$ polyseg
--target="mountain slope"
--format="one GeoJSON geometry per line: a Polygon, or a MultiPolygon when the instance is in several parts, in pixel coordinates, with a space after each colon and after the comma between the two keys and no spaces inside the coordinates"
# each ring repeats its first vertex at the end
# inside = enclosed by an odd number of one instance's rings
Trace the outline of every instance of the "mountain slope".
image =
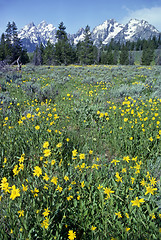
{"type": "Polygon", "coordinates": [[[148,39],[153,37],[154,36],[158,37],[159,36],[159,32],[154,26],[150,25],[147,21],[134,19],[131,19],[119,33],[115,36],[114,40],[117,41],[123,42],[130,41],[136,41],[139,39],[148,39]]]}
{"type": "MultiPolygon", "coordinates": [[[[116,41],[124,42],[129,41],[136,41],[139,39],[146,39],[151,38],[154,36],[159,37],[159,31],[153,26],[146,21],[142,20],[132,19],[125,25],[118,23],[114,19],[110,19],[97,26],[91,31],[91,35],[94,45],[98,46],[101,43],[106,45],[110,42],[112,38],[116,41]]],[[[22,42],[23,47],[26,48],[30,52],[34,51],[37,45],[41,43],[45,46],[48,40],[49,41],[54,44],[56,43],[56,33],[57,29],[52,24],[48,24],[44,20],[36,26],[33,22],[29,24],[19,31],[18,35],[22,42]]],[[[68,34],[68,39],[76,45],[80,41],[84,41],[84,28],[80,28],[76,34],[68,34]]]]}
{"type": "Polygon", "coordinates": [[[34,50],[36,47],[37,44],[38,46],[41,42],[44,46],[50,39],[50,42],[54,44],[56,41],[56,26],[55,28],[52,24],[48,24],[44,21],[43,21],[35,27],[34,23],[31,23],[27,25],[22,29],[19,31],[18,36],[22,41],[22,45],[30,52],[34,51],[34,50]]]}
{"type": "Polygon", "coordinates": [[[114,19],[109,19],[111,20],[107,20],[102,24],[94,28],[92,32],[92,38],[93,40],[95,45],[99,45],[100,41],[101,42],[104,44],[108,44],[111,40],[113,38],[124,28],[124,25],[122,24],[117,23],[114,19]]]}

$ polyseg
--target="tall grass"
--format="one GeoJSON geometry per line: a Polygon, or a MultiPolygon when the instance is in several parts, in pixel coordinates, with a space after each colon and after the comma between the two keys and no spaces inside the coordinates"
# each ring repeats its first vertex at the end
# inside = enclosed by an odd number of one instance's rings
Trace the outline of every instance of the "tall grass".
{"type": "Polygon", "coordinates": [[[1,166],[0,177],[1,181],[0,210],[1,214],[0,223],[0,239],[8,239],[100,239],[161,239],[161,190],[160,186],[161,174],[161,144],[160,140],[161,134],[161,100],[157,94],[159,90],[160,67],[150,67],[128,66],[124,67],[116,66],[95,66],[43,67],[32,70],[30,66],[24,66],[21,75],[2,77],[1,82],[5,88],[1,88],[0,117],[1,127],[0,146],[0,158],[1,166]]]}

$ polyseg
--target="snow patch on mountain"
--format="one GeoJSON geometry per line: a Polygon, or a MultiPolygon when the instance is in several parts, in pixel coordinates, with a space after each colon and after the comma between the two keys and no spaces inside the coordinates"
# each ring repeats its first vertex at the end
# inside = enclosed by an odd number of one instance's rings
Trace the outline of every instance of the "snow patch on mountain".
{"type": "Polygon", "coordinates": [[[157,36],[159,35],[159,31],[153,26],[148,23],[147,21],[143,20],[131,19],[125,26],[118,34],[115,38],[116,41],[126,42],[127,41],[136,41],[139,39],[146,39],[154,37],[152,36],[157,36]]]}
{"type": "Polygon", "coordinates": [[[107,20],[102,24],[94,28],[93,32],[92,33],[92,37],[95,45],[98,45],[101,41],[104,45],[105,44],[109,43],[111,39],[115,37],[118,33],[119,32],[123,29],[124,25],[122,24],[120,24],[113,19],[109,19],[111,20],[107,20]]]}
{"type": "MultiPolygon", "coordinates": [[[[132,19],[125,25],[118,23],[114,19],[110,19],[105,21],[101,24],[95,27],[91,33],[91,37],[94,43],[94,45],[99,46],[101,42],[103,45],[109,44],[112,38],[115,41],[125,42],[128,41],[136,41],[139,39],[146,39],[151,38],[154,36],[159,37],[159,31],[155,27],[151,25],[146,21],[142,20],[132,19]]],[[[57,42],[56,35],[57,29],[52,24],[48,24],[46,21],[42,21],[41,23],[36,26],[33,22],[29,24],[24,26],[24,28],[19,31],[18,36],[22,41],[22,45],[30,52],[33,51],[41,42],[44,46],[49,41],[53,44],[57,42]]],[[[83,41],[85,36],[85,32],[84,28],[80,28],[76,34],[69,34],[67,35],[70,42],[76,45],[79,41],[83,41]]]]}

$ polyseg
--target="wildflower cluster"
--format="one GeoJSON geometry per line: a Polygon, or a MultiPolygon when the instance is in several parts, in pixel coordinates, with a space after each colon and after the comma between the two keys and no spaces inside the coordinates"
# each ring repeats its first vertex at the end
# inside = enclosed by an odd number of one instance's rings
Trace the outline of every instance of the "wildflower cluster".
{"type": "MultiPolygon", "coordinates": [[[[1,113],[0,117],[2,133],[0,141],[2,149],[1,153],[0,190],[0,211],[2,215],[0,221],[0,233],[3,239],[9,238],[20,239],[68,239],[72,240],[79,239],[161,239],[161,216],[159,199],[160,193],[160,162],[161,146],[160,142],[161,130],[160,124],[161,102],[160,98],[152,98],[150,84],[145,73],[150,77],[151,69],[141,69],[137,67],[99,66],[77,66],[59,67],[51,66],[38,68],[32,73],[26,71],[22,72],[22,82],[7,84],[8,94],[17,96],[16,105],[14,101],[7,105],[2,102],[0,108],[1,113]],[[137,97],[128,95],[115,99],[111,91],[125,82],[130,86],[137,87],[143,83],[147,96],[137,97]],[[56,95],[53,89],[54,97],[50,99],[53,87],[53,81],[60,93],[56,95]],[[139,73],[144,70],[144,74],[139,73]]],[[[155,67],[153,72],[158,76],[155,67]]],[[[153,77],[152,86],[156,83],[153,77]]]]}

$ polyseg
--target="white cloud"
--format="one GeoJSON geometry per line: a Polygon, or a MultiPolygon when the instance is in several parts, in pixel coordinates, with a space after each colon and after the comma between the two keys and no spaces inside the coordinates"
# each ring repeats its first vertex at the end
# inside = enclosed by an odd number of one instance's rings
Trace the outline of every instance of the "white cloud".
{"type": "Polygon", "coordinates": [[[127,11],[127,15],[122,19],[122,23],[126,23],[131,19],[135,18],[140,20],[144,20],[148,21],[148,23],[153,25],[155,27],[160,31],[161,31],[161,7],[144,8],[136,10],[135,11],[125,7],[123,8],[127,11]]]}

